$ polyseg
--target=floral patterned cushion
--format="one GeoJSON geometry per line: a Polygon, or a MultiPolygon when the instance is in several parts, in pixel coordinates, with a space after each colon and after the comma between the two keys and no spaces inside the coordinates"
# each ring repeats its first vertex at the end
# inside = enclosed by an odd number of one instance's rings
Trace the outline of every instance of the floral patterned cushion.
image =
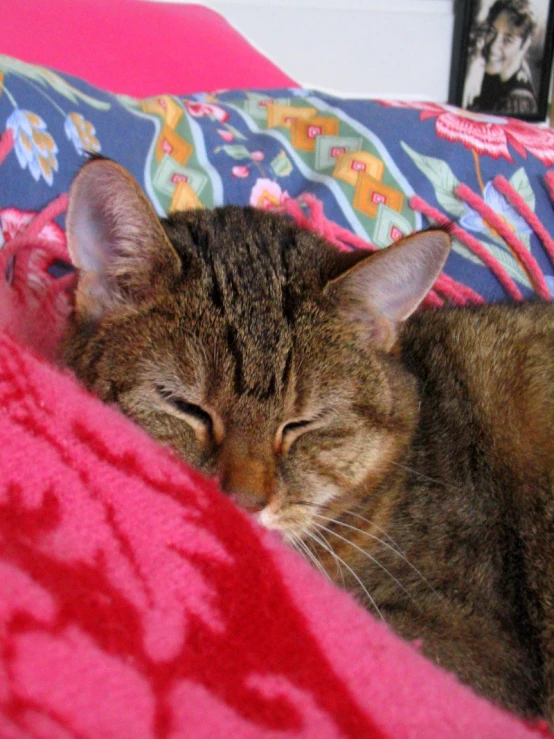
{"type": "Polygon", "coordinates": [[[183,97],[164,95],[138,99],[98,90],[79,80],[0,55],[0,131],[5,132],[0,145],[0,215],[5,241],[10,238],[14,214],[39,210],[68,188],[87,152],[99,152],[120,162],[138,179],[160,215],[176,209],[233,203],[282,208],[307,226],[319,230],[345,249],[368,243],[379,249],[408,233],[435,223],[450,227],[454,244],[443,284],[436,290],[435,303],[528,298],[535,295],[548,299],[553,291],[554,219],[547,171],[554,163],[554,130],[514,120],[480,115],[437,104],[347,100],[304,89],[228,91],[183,97]]]}

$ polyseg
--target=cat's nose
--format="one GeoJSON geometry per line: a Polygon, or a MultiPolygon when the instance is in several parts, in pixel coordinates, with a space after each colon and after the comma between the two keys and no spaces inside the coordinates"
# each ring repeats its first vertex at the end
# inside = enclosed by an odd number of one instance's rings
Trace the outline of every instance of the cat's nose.
{"type": "Polygon", "coordinates": [[[272,495],[274,486],[272,472],[268,467],[267,463],[260,459],[240,457],[228,461],[219,469],[219,483],[221,488],[238,504],[249,512],[256,512],[265,507],[272,495]]]}

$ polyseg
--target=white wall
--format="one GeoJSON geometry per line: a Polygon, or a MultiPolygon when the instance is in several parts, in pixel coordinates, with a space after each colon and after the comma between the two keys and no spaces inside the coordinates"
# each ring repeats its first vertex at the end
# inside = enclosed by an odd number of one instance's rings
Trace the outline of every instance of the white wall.
{"type": "MultiPolygon", "coordinates": [[[[453,25],[453,0],[204,0],[203,4],[219,12],[255,46],[299,83],[342,94],[408,98],[421,98],[443,102],[447,100],[450,68],[453,25]]],[[[172,0],[183,3],[189,0],[172,0]]]]}

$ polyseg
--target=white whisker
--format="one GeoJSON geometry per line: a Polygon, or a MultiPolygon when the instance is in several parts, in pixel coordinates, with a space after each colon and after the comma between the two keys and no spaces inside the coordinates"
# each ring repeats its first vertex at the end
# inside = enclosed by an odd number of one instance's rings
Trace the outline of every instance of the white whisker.
{"type": "MultiPolygon", "coordinates": [[[[400,553],[402,550],[398,543],[382,528],[372,521],[350,510],[345,510],[340,512],[340,515],[347,514],[362,520],[375,528],[384,535],[400,553]]],[[[294,505],[305,505],[319,510],[323,509],[333,513],[333,511],[331,507],[324,504],[319,504],[304,502],[298,502],[294,505]]]]}
{"type": "Polygon", "coordinates": [[[324,577],[330,580],[329,576],[322,564],[317,558],[313,551],[309,549],[306,543],[296,534],[292,534],[291,537],[294,537],[293,544],[299,553],[304,553],[307,557],[315,566],[322,574],[324,577]]]}
{"type": "MultiPolygon", "coordinates": [[[[336,557],[334,557],[336,570],[338,575],[340,575],[343,587],[346,589],[346,585],[342,568],[340,565],[339,558],[335,556],[336,557]]],[[[306,544],[307,546],[307,542],[305,542],[306,544]]],[[[331,579],[330,576],[329,579],[331,579]]]]}
{"type": "Polygon", "coordinates": [[[432,478],[422,473],[417,470],[393,461],[392,464],[406,471],[414,474],[430,482],[444,486],[444,487],[453,489],[458,491],[463,492],[462,488],[456,486],[434,478],[432,478]]]}
{"type": "Polygon", "coordinates": [[[376,603],[361,580],[352,568],[338,555],[334,551],[325,541],[316,535],[313,531],[305,530],[305,534],[319,544],[325,549],[338,561],[345,566],[358,582],[370,602],[383,622],[385,621],[376,603]]]}
{"type": "Polygon", "coordinates": [[[340,539],[361,553],[385,572],[400,588],[414,604],[419,609],[417,602],[396,577],[381,563],[373,556],[349,540],[325,526],[315,523],[314,525],[318,528],[340,539]]]}
{"type": "MultiPolygon", "coordinates": [[[[437,597],[442,598],[442,596],[438,593],[419,569],[412,564],[400,550],[393,547],[389,544],[378,537],[364,530],[341,521],[319,514],[313,513],[314,517],[319,518],[338,525],[358,532],[378,542],[389,549],[402,559],[421,579],[432,591],[437,597]]],[[[392,577],[394,577],[388,570],[387,573],[392,577]]],[[[352,542],[348,542],[354,546],[355,546],[352,542]]]]}
{"type": "Polygon", "coordinates": [[[397,542],[382,528],[372,521],[350,510],[346,510],[341,512],[341,516],[343,512],[344,513],[352,516],[362,520],[367,523],[371,526],[375,528],[384,535],[399,552],[401,552],[401,548],[397,542]]]}

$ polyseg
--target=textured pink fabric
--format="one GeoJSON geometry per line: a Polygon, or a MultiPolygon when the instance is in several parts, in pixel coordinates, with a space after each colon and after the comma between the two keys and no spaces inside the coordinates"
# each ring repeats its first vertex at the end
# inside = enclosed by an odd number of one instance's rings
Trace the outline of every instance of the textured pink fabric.
{"type": "Polygon", "coordinates": [[[50,66],[60,71],[79,76],[92,84],[115,92],[138,96],[158,95],[161,90],[172,95],[219,89],[264,88],[294,86],[294,81],[258,52],[220,15],[199,5],[184,5],[124,0],[9,0],[2,4],[0,28],[0,53],[14,56],[25,61],[50,66]]]}
{"type": "Polygon", "coordinates": [[[170,456],[121,415],[81,390],[70,376],[40,361],[0,332],[0,696],[0,737],[112,737],[137,739],[155,737],[353,737],[484,737],[502,739],[544,735],[544,729],[528,727],[478,698],[394,636],[272,536],[261,529],[210,484],[170,456]]]}
{"type": "MultiPolygon", "coordinates": [[[[48,270],[57,259],[68,261],[65,234],[53,219],[67,209],[68,195],[62,194],[39,213],[10,208],[0,210],[0,231],[4,242],[0,251],[0,329],[45,357],[54,358],[64,327],[64,323],[71,309],[69,289],[75,277],[71,274],[56,280],[48,270]]],[[[3,140],[0,143],[0,159],[3,140]]]]}

